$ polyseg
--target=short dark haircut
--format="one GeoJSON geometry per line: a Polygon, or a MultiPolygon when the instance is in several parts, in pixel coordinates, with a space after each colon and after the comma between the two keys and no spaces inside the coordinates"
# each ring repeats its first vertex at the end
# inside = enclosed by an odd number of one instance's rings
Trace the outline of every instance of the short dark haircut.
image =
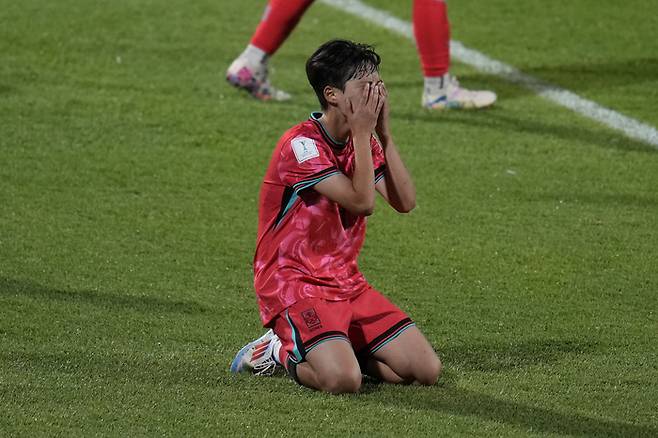
{"type": "Polygon", "coordinates": [[[378,70],[381,59],[371,46],[344,40],[333,40],[325,43],[316,50],[306,62],[306,71],[309,82],[313,88],[320,102],[322,109],[326,109],[328,104],[324,96],[324,87],[329,86],[336,87],[343,91],[348,80],[365,76],[378,70]]]}

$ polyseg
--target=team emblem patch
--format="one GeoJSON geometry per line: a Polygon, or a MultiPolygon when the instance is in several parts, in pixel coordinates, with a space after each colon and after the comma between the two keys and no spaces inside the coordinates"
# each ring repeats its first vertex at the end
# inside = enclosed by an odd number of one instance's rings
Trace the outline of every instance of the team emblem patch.
{"type": "Polygon", "coordinates": [[[302,317],[309,330],[315,329],[321,326],[321,322],[314,309],[310,308],[301,312],[302,317]]]}
{"type": "Polygon", "coordinates": [[[296,137],[291,143],[293,151],[298,162],[301,163],[308,160],[319,156],[319,152],[316,145],[315,141],[309,138],[303,137],[296,137]]]}

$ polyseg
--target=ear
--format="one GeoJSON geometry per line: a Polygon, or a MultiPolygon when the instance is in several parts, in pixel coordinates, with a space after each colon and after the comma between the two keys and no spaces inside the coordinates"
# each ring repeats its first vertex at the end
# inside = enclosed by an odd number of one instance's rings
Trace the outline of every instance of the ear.
{"type": "Polygon", "coordinates": [[[338,96],[335,88],[328,85],[324,87],[323,92],[324,97],[329,105],[336,106],[338,105],[338,96]]]}

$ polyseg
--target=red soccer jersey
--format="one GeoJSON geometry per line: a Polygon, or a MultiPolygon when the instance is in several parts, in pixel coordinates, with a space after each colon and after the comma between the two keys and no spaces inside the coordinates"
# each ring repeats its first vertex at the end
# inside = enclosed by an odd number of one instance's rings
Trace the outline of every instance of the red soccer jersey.
{"type": "MultiPolygon", "coordinates": [[[[315,184],[333,175],[342,173],[351,179],[354,169],[354,150],[351,138],[343,145],[332,139],[319,121],[320,113],[312,113],[310,119],[289,129],[280,139],[274,151],[260,191],[258,236],[254,264],[255,286],[263,324],[267,325],[278,314],[298,300],[311,297],[332,300],[346,300],[362,292],[369,285],[357,267],[357,258],[365,237],[366,217],[353,215],[312,188],[315,184]]],[[[375,138],[371,137],[374,177],[376,182],[384,176],[385,160],[382,148],[375,138]]]]}

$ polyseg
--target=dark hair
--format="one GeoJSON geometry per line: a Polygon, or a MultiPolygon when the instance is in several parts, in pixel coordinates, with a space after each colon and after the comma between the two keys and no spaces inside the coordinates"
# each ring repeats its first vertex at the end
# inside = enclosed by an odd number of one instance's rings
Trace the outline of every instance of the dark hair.
{"type": "Polygon", "coordinates": [[[378,70],[381,59],[371,46],[344,40],[333,40],[325,43],[316,50],[306,62],[306,69],[307,77],[317,96],[323,109],[327,109],[327,102],[324,96],[324,87],[329,86],[338,88],[344,91],[345,85],[348,80],[365,76],[378,70]]]}

